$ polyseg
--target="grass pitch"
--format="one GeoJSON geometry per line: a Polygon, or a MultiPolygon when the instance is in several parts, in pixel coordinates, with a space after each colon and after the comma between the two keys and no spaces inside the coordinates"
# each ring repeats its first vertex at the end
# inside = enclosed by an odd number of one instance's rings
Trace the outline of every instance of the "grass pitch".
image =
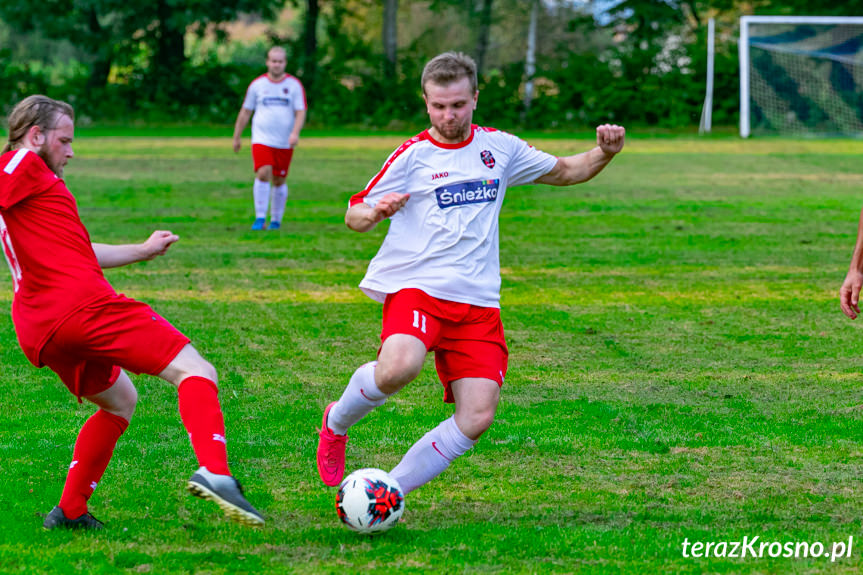
{"type": "MultiPolygon", "coordinates": [[[[568,189],[534,186],[509,189],[501,220],[502,314],[510,346],[510,368],[496,422],[478,445],[435,481],[409,495],[404,523],[380,537],[357,536],[337,524],[333,490],[320,484],[314,467],[316,432],[324,405],[338,397],[354,368],[375,356],[381,308],[355,288],[382,239],[382,229],[366,234],[351,232],[342,223],[349,196],[364,186],[402,138],[305,138],[294,156],[287,213],[282,232],[252,232],[251,163],[247,148],[234,156],[228,138],[78,138],[66,178],[94,241],[113,243],[143,241],[153,229],[171,229],[182,237],[164,259],[106,271],[116,290],[149,303],[193,339],[197,348],[219,369],[232,468],[269,524],[256,530],[225,523],[215,507],[187,495],[183,485],[196,467],[169,385],[148,376],[134,378],[141,394],[138,410],[91,502],[91,511],[108,525],[101,533],[43,532],[40,517],[58,501],[75,435],[93,408],[77,405],[52,373],[30,367],[18,348],[8,312],[12,282],[6,279],[0,322],[0,573],[513,573],[578,572],[857,573],[863,566],[863,390],[863,326],[841,316],[837,293],[850,259],[861,203],[863,142],[711,139],[630,139],[625,150],[595,181],[568,189]],[[683,557],[683,542],[741,542],[833,544],[855,538],[849,557],[775,558],[683,557]]],[[[392,467],[415,440],[449,414],[430,360],[419,379],[351,430],[347,467],[392,467]]],[[[592,142],[555,138],[530,142],[559,155],[587,150],[592,142]]]]}

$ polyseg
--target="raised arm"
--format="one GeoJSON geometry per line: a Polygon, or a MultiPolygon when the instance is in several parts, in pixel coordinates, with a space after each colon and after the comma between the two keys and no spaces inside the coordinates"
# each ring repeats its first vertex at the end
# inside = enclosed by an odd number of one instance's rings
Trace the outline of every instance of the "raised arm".
{"type": "Polygon", "coordinates": [[[348,208],[345,218],[345,222],[348,227],[354,231],[363,232],[371,230],[382,220],[390,217],[402,208],[410,198],[410,194],[403,194],[395,192],[391,192],[379,200],[377,204],[373,207],[361,202],[348,208]]]}
{"type": "Polygon", "coordinates": [[[113,245],[96,243],[91,243],[100,267],[105,268],[118,267],[142,261],[151,260],[160,255],[164,255],[170,246],[180,238],[169,231],[154,231],[146,241],[140,244],[113,245]]]}
{"type": "Polygon", "coordinates": [[[566,186],[581,183],[589,180],[599,173],[623,147],[625,138],[625,129],[621,126],[605,124],[596,128],[597,138],[597,146],[589,151],[571,156],[559,158],[557,163],[551,171],[535,181],[541,183],[559,186],[566,186]]]}
{"type": "Polygon", "coordinates": [[[840,305],[842,310],[849,318],[853,320],[860,314],[859,304],[859,296],[863,282],[863,211],[861,211],[856,242],[848,272],[844,281],[840,289],[840,305]]]}
{"type": "Polygon", "coordinates": [[[242,134],[250,119],[253,111],[243,107],[241,107],[236,120],[234,129],[233,140],[233,149],[235,153],[239,151],[241,147],[241,140],[242,134]]]}

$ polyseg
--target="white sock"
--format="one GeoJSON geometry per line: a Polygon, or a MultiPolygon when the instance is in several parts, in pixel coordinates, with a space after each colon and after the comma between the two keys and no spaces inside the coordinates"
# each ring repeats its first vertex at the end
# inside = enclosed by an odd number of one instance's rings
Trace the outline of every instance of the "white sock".
{"type": "Polygon", "coordinates": [[[334,434],[345,435],[348,428],[356,423],[376,407],[382,405],[388,396],[379,390],[375,382],[374,373],[377,360],[363,365],[355,371],[340,399],[329,411],[327,425],[334,434]]]}
{"type": "Polygon", "coordinates": [[[265,218],[267,213],[267,208],[269,203],[270,189],[270,183],[261,181],[256,178],[253,185],[254,206],[256,218],[265,218]]]}
{"type": "Polygon", "coordinates": [[[390,473],[399,483],[404,494],[408,493],[432,480],[444,471],[454,459],[463,454],[477,442],[464,435],[458,427],[453,416],[444,421],[435,428],[427,433],[411,447],[399,463],[390,473]]]}
{"type": "Polygon", "coordinates": [[[288,196],[288,189],[287,184],[282,184],[273,188],[273,192],[270,211],[271,215],[271,221],[281,222],[285,211],[286,203],[288,196]]]}

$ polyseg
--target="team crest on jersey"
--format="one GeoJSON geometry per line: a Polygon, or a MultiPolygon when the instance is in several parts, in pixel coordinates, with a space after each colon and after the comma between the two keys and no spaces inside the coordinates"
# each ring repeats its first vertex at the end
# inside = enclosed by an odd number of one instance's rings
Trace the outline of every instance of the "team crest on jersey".
{"type": "Polygon", "coordinates": [[[490,150],[483,150],[480,155],[483,162],[486,166],[490,169],[494,168],[495,164],[495,160],[490,150]]]}
{"type": "Polygon", "coordinates": [[[436,199],[440,208],[446,208],[481,203],[489,203],[493,202],[497,199],[499,190],[499,179],[491,180],[478,180],[443,186],[435,189],[436,199]]]}

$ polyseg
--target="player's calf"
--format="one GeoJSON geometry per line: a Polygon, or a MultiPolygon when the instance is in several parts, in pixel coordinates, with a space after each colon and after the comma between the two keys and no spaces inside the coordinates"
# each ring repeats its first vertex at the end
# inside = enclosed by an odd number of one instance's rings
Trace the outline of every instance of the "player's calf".
{"type": "Polygon", "coordinates": [[[399,463],[390,473],[399,483],[405,495],[430,481],[439,475],[457,458],[465,453],[475,444],[475,440],[468,437],[459,429],[454,417],[450,417],[435,428],[427,433],[411,447],[399,463]]]}

